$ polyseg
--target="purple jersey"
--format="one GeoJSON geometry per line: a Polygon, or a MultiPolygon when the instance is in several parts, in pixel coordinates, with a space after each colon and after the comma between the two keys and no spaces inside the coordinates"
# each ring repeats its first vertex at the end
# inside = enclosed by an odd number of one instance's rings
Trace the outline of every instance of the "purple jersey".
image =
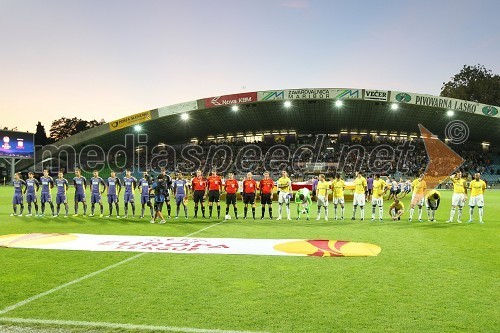
{"type": "Polygon", "coordinates": [[[105,184],[104,180],[100,177],[92,177],[91,180],[91,193],[94,194],[99,194],[101,193],[100,188],[101,183],[104,187],[105,185],[105,184]]]}
{"type": "Polygon", "coordinates": [[[121,183],[119,179],[119,178],[114,177],[116,178],[109,177],[107,181],[108,185],[108,196],[111,195],[117,196],[117,186],[121,191],[121,183]]]}
{"type": "Polygon", "coordinates": [[[69,185],[68,181],[67,180],[63,178],[64,179],[56,179],[55,183],[57,188],[57,194],[60,195],[64,195],[66,194],[66,190],[69,185]]]}
{"type": "Polygon", "coordinates": [[[179,179],[174,181],[173,185],[175,193],[176,196],[185,195],[186,195],[185,188],[186,182],[187,184],[186,180],[182,179],[183,180],[179,179]]]}
{"type": "Polygon", "coordinates": [[[86,182],[87,182],[85,177],[81,176],[79,177],[74,177],[73,182],[75,187],[76,193],[85,193],[86,182]]]}
{"type": "Polygon", "coordinates": [[[374,181],[372,177],[369,177],[367,180],[367,189],[373,189],[373,181],[374,181]]]}
{"type": "Polygon", "coordinates": [[[148,181],[144,178],[141,178],[138,183],[138,187],[140,187],[141,191],[141,195],[144,196],[149,196],[149,185],[148,181]]]}
{"type": "Polygon", "coordinates": [[[14,191],[15,195],[21,195],[23,190],[23,186],[26,187],[26,182],[23,180],[15,180],[13,181],[14,191]]]}
{"type": "Polygon", "coordinates": [[[42,186],[41,194],[50,193],[51,186],[54,186],[54,181],[52,177],[48,176],[47,177],[43,176],[40,178],[40,182],[42,186]]]}
{"type": "Polygon", "coordinates": [[[35,194],[39,186],[39,184],[38,180],[34,179],[28,179],[26,180],[27,192],[29,194],[35,194]]]}
{"type": "Polygon", "coordinates": [[[137,183],[137,180],[133,177],[125,177],[124,176],[123,181],[125,188],[125,193],[133,193],[133,190],[137,183]]]}

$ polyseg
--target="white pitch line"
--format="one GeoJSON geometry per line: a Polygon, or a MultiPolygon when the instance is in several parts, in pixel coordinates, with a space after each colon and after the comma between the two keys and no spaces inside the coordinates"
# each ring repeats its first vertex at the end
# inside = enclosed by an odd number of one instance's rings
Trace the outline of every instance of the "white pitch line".
{"type": "Polygon", "coordinates": [[[43,324],[65,326],[87,327],[104,328],[122,329],[143,331],[164,332],[173,332],[196,333],[266,333],[264,332],[232,330],[212,329],[206,329],[186,327],[164,326],[143,325],[129,324],[124,324],[104,322],[73,321],[61,320],[49,320],[41,319],[0,317],[0,322],[4,322],[22,324],[43,324]]]}
{"type": "MultiPolygon", "coordinates": [[[[7,307],[0,311],[0,315],[4,314],[27,304],[33,301],[50,294],[72,285],[76,284],[82,281],[100,274],[116,267],[134,260],[138,258],[147,253],[148,252],[143,252],[106,267],[97,271],[88,274],[84,276],[51,289],[36,295],[12,305],[7,307]]],[[[189,237],[196,234],[218,225],[225,221],[222,221],[217,223],[196,231],[187,235],[182,237],[189,237]]]]}

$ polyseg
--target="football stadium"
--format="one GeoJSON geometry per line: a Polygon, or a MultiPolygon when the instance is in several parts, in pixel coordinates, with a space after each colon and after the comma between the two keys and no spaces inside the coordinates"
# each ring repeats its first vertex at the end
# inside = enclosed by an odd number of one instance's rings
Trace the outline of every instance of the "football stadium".
{"type": "Polygon", "coordinates": [[[500,210],[500,106],[409,92],[346,88],[303,88],[238,93],[204,98],[131,114],[42,147],[34,147],[29,136],[4,140],[2,156],[8,166],[7,185],[0,187],[0,254],[2,265],[0,292],[0,328],[14,332],[386,332],[493,332],[498,330],[500,289],[498,262],[500,210]],[[26,154],[8,153],[14,142],[21,142],[26,154]]]}

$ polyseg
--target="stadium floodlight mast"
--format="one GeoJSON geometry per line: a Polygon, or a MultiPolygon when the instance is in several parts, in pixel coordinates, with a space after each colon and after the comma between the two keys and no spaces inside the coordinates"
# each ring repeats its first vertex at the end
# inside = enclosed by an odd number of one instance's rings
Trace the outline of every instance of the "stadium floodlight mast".
{"type": "Polygon", "coordinates": [[[391,106],[391,110],[397,110],[399,107],[397,103],[392,103],[391,106]]]}
{"type": "Polygon", "coordinates": [[[335,106],[338,107],[344,106],[343,105],[343,101],[341,100],[336,100],[335,102],[335,106]]]}
{"type": "Polygon", "coordinates": [[[290,108],[292,104],[291,103],[290,101],[285,101],[284,104],[285,109],[286,108],[290,108]]]}
{"type": "Polygon", "coordinates": [[[237,105],[233,105],[231,108],[231,110],[235,112],[239,110],[239,106],[237,105]]]}
{"type": "Polygon", "coordinates": [[[187,113],[183,113],[182,115],[181,113],[181,119],[185,121],[187,121],[189,119],[189,115],[187,113]]]}
{"type": "Polygon", "coordinates": [[[135,124],[134,129],[136,132],[140,132],[142,130],[142,126],[140,125],[136,125],[135,124]]]}
{"type": "Polygon", "coordinates": [[[454,115],[454,111],[452,110],[448,110],[446,113],[448,117],[452,117],[454,115]]]}

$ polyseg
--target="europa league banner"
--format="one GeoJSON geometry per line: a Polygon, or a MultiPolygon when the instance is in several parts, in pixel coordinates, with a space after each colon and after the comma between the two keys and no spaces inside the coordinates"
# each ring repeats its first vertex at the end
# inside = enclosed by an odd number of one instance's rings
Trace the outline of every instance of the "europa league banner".
{"type": "Polygon", "coordinates": [[[63,250],[144,252],[157,253],[195,254],[226,254],[296,256],[343,257],[377,256],[382,250],[379,246],[371,244],[337,240],[309,240],[287,239],[248,239],[226,238],[197,238],[175,237],[131,236],[78,234],[46,234],[34,233],[32,234],[14,234],[0,236],[0,247],[63,250]]]}

